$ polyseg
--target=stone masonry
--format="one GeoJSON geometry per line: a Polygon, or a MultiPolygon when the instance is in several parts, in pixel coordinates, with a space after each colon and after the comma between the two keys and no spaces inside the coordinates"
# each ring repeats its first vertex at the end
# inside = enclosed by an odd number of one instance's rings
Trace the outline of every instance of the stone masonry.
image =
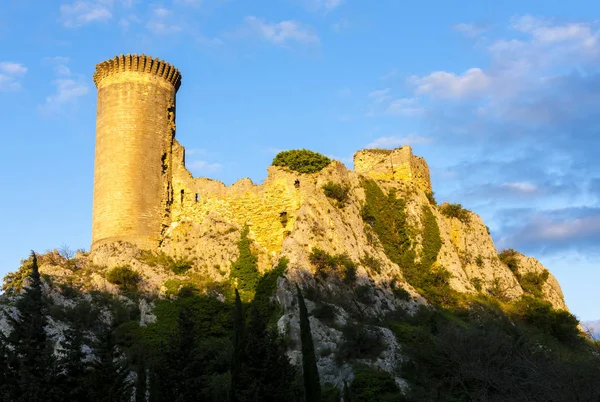
{"type": "Polygon", "coordinates": [[[169,205],[172,199],[170,159],[175,127],[175,96],[181,81],[181,76],[177,69],[165,62],[142,55],[123,55],[97,65],[94,79],[98,92],[92,235],[92,249],[104,242],[122,240],[131,242],[142,248],[157,248],[163,229],[170,224],[169,205]]]}

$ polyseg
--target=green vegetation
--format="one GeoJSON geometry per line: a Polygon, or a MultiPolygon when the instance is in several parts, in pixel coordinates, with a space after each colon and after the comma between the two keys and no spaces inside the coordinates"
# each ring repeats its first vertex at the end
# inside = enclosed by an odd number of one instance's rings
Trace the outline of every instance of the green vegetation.
{"type": "Polygon", "coordinates": [[[381,265],[382,267],[381,261],[370,255],[366,255],[365,257],[361,259],[361,264],[365,267],[369,268],[370,269],[374,272],[379,274],[380,272],[381,274],[381,265]]]}
{"type": "Polygon", "coordinates": [[[480,292],[482,289],[482,280],[479,278],[472,278],[470,281],[471,283],[478,292],[480,292]]]}
{"type": "Polygon", "coordinates": [[[542,271],[544,272],[538,273],[530,272],[523,275],[520,280],[520,284],[525,292],[530,294],[538,298],[543,298],[543,285],[547,280],[550,273],[546,270],[542,271]]]}
{"type": "Polygon", "coordinates": [[[501,251],[498,256],[501,262],[507,265],[507,266],[515,275],[519,275],[518,270],[519,266],[518,265],[518,252],[513,249],[508,249],[501,251]]]}
{"type": "Polygon", "coordinates": [[[252,254],[250,246],[252,241],[248,238],[249,229],[246,225],[241,234],[241,238],[238,243],[239,255],[238,259],[232,264],[231,271],[231,279],[235,282],[234,287],[238,288],[242,293],[242,298],[248,300],[252,298],[260,276],[258,270],[257,257],[252,254]]]}
{"type": "Polygon", "coordinates": [[[336,183],[330,181],[322,186],[324,193],[327,197],[337,201],[337,207],[341,208],[348,202],[349,198],[349,193],[350,187],[336,183]]]}
{"type": "Polygon", "coordinates": [[[471,300],[467,306],[453,309],[431,308],[422,307],[416,315],[397,313],[389,318],[388,324],[402,345],[407,357],[402,369],[403,376],[411,384],[406,400],[593,400],[600,395],[600,384],[593,378],[600,378],[600,355],[593,351],[595,346],[578,335],[577,320],[569,312],[553,310],[549,304],[533,298],[527,297],[508,305],[502,305],[492,298],[479,297],[471,300]]]}
{"type": "Polygon", "coordinates": [[[475,258],[475,262],[478,267],[482,267],[484,264],[483,256],[479,255],[475,258]]]}
{"type": "Polygon", "coordinates": [[[13,295],[19,293],[22,288],[24,284],[24,281],[31,273],[32,256],[29,259],[20,261],[22,262],[18,270],[14,272],[10,272],[4,277],[1,289],[8,295],[13,295]]]}
{"type": "Polygon", "coordinates": [[[436,206],[437,204],[437,202],[434,196],[434,192],[432,191],[426,193],[426,196],[431,205],[436,206]]]}
{"type": "Polygon", "coordinates": [[[344,361],[354,359],[370,359],[377,358],[385,349],[385,344],[383,343],[382,336],[379,329],[375,328],[370,328],[364,325],[356,323],[350,323],[343,328],[343,341],[339,348],[339,352],[337,356],[338,361],[344,361]]]}
{"type": "Polygon", "coordinates": [[[445,268],[434,265],[441,246],[441,239],[439,229],[434,215],[429,206],[424,206],[422,212],[422,249],[419,262],[416,262],[416,255],[410,239],[411,234],[414,230],[409,227],[405,208],[405,201],[397,198],[395,193],[391,192],[386,196],[376,183],[371,180],[364,180],[363,185],[366,197],[366,201],[361,210],[361,214],[364,221],[375,233],[381,243],[388,258],[402,268],[406,280],[424,296],[435,303],[443,305],[451,305],[457,302],[457,294],[449,285],[450,274],[445,268]]]}
{"type": "Polygon", "coordinates": [[[134,270],[127,266],[121,266],[113,268],[106,273],[106,279],[108,282],[118,286],[121,291],[133,291],[137,289],[137,285],[141,280],[141,276],[134,270]]]}
{"type": "Polygon", "coordinates": [[[283,227],[285,228],[287,225],[289,219],[288,216],[287,211],[286,213],[285,211],[280,213],[280,221],[283,227]]]}
{"type": "Polygon", "coordinates": [[[309,256],[309,260],[316,268],[315,276],[321,280],[325,280],[332,275],[338,275],[346,283],[350,285],[354,283],[356,279],[356,265],[346,254],[331,255],[320,249],[314,248],[309,256]]]}
{"type": "MultiPolygon", "coordinates": [[[[134,299],[97,292],[84,295],[76,288],[46,281],[39,273],[37,255],[33,254],[21,270],[26,273],[20,297],[4,296],[3,306],[12,305],[19,314],[3,315],[14,329],[7,338],[0,331],[0,400],[13,401],[34,400],[57,401],[77,400],[94,401],[167,400],[186,401],[339,400],[340,394],[351,401],[422,400],[460,401],[465,400],[565,400],[597,401],[600,396],[600,343],[593,343],[580,335],[576,318],[566,311],[556,310],[529,290],[527,295],[509,304],[483,294],[462,297],[460,305],[437,303],[431,307],[421,307],[415,314],[397,310],[382,317],[351,317],[341,329],[343,338],[335,357],[337,361],[354,365],[354,381],[335,390],[330,385],[322,387],[322,398],[314,397],[318,380],[307,311],[299,293],[303,365],[312,369],[312,374],[302,374],[290,364],[285,352],[292,344],[280,336],[275,328],[280,309],[273,300],[278,278],[285,273],[288,262],[284,257],[273,270],[258,278],[252,301],[244,303],[239,296],[219,300],[190,289],[183,280],[173,286],[173,298],[153,299],[156,321],[140,327],[139,294],[134,299]],[[410,384],[403,395],[390,374],[360,364],[366,359],[373,361],[387,349],[384,334],[379,327],[389,327],[402,346],[403,361],[399,373],[410,384]],[[64,327],[63,354],[53,354],[55,340],[46,335],[45,327],[54,322],[64,327]],[[68,306],[57,304],[43,294],[46,288],[62,289],[74,303],[68,306]],[[84,345],[92,347],[96,360],[84,359],[84,345]]],[[[307,288],[316,304],[313,314],[323,322],[333,324],[338,306],[348,309],[341,299],[350,299],[347,288],[333,304],[312,288],[307,288]]],[[[521,283],[539,290],[549,274],[543,272],[536,275],[522,274],[521,283]]],[[[318,261],[335,261],[335,272],[343,270],[343,259],[318,252],[318,261]]],[[[372,298],[372,287],[355,285],[354,290],[365,301],[372,298]]],[[[422,215],[423,232],[436,233],[427,219],[425,211],[422,215]]],[[[420,250],[420,264],[436,255],[420,250]]],[[[329,356],[335,351],[331,348],[321,350],[320,356],[329,356]]]]}
{"type": "Polygon", "coordinates": [[[546,269],[540,273],[529,272],[523,275],[519,270],[518,252],[513,249],[505,249],[498,256],[501,262],[505,264],[513,273],[517,279],[524,292],[538,298],[543,298],[543,286],[549,277],[549,273],[546,269]]]}
{"type": "Polygon", "coordinates": [[[388,402],[396,402],[406,400],[400,391],[393,378],[387,373],[383,371],[363,365],[360,365],[355,368],[355,378],[350,387],[350,397],[352,402],[370,402],[375,401],[388,402]]]}
{"type": "Polygon", "coordinates": [[[272,163],[273,166],[277,166],[286,167],[294,171],[301,173],[312,173],[319,172],[332,161],[324,155],[304,149],[299,150],[294,150],[284,151],[277,154],[272,163]]]}
{"type": "Polygon", "coordinates": [[[462,223],[469,223],[470,219],[469,215],[469,211],[463,208],[461,204],[455,204],[443,203],[440,208],[440,212],[446,216],[459,219],[462,223]]]}
{"type": "Polygon", "coordinates": [[[146,250],[142,250],[139,260],[145,264],[152,267],[157,266],[161,266],[169,270],[178,275],[182,275],[192,268],[192,264],[190,261],[183,259],[175,259],[162,251],[156,252],[146,250]]]}
{"type": "Polygon", "coordinates": [[[296,286],[299,306],[300,331],[302,348],[302,361],[305,396],[307,401],[321,401],[321,388],[319,375],[317,366],[308,313],[305,302],[299,287],[296,286]]]}

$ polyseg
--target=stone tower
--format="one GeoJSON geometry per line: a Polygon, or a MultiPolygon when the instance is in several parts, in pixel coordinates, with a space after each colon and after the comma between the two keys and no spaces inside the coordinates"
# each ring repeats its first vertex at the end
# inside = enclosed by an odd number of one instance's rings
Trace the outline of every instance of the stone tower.
{"type": "Polygon", "coordinates": [[[181,82],[181,75],[175,67],[163,61],[143,55],[122,55],[96,65],[94,80],[98,90],[92,234],[92,249],[105,242],[120,240],[131,242],[146,250],[157,247],[162,230],[169,222],[173,192],[171,182],[172,170],[171,166],[172,148],[175,132],[175,97],[181,82]]]}

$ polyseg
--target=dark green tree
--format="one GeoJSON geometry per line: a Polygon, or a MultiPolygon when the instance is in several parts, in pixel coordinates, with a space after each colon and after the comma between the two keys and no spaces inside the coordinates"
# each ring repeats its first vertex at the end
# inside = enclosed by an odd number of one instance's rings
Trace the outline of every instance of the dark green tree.
{"type": "Polygon", "coordinates": [[[5,402],[9,402],[11,399],[11,395],[16,395],[15,384],[16,382],[14,366],[15,359],[14,355],[8,347],[8,339],[0,331],[0,401],[5,402]]]}
{"type": "Polygon", "coordinates": [[[93,363],[88,384],[88,388],[91,394],[90,401],[99,402],[112,402],[129,401],[131,398],[131,385],[127,379],[129,372],[115,343],[112,330],[108,329],[104,329],[98,336],[99,339],[94,348],[97,358],[93,363]]]}
{"type": "Polygon", "coordinates": [[[242,304],[237,287],[235,290],[235,304],[233,312],[233,323],[234,327],[233,338],[233,351],[231,369],[231,402],[237,402],[238,400],[237,396],[240,383],[240,377],[245,346],[245,318],[242,304]]]}
{"type": "Polygon", "coordinates": [[[311,331],[307,308],[303,297],[299,287],[297,286],[297,291],[299,304],[301,341],[302,343],[302,356],[304,383],[305,393],[307,401],[321,401],[321,388],[319,375],[317,367],[314,346],[311,331]]]}
{"type": "Polygon", "coordinates": [[[58,399],[55,379],[56,367],[56,361],[53,357],[53,347],[45,332],[46,320],[46,302],[43,295],[42,283],[38,267],[36,254],[32,250],[31,257],[31,273],[28,278],[28,286],[24,287],[21,297],[17,299],[16,306],[19,316],[15,318],[8,315],[8,321],[14,329],[9,336],[9,342],[14,348],[11,366],[15,373],[17,386],[12,389],[14,393],[10,396],[10,400],[19,401],[52,400],[58,399]]]}
{"type": "Polygon", "coordinates": [[[60,375],[58,380],[63,392],[65,400],[74,401],[88,401],[89,399],[87,384],[87,379],[89,364],[84,360],[85,354],[82,348],[84,344],[84,340],[83,331],[76,326],[65,331],[65,340],[63,346],[65,350],[64,356],[60,359],[59,364],[60,375]]]}
{"type": "Polygon", "coordinates": [[[260,401],[269,402],[293,400],[294,396],[293,388],[294,370],[286,356],[284,346],[275,329],[268,328],[265,318],[259,312],[257,307],[253,306],[251,312],[251,319],[247,333],[239,378],[234,390],[236,400],[241,402],[260,401]]]}

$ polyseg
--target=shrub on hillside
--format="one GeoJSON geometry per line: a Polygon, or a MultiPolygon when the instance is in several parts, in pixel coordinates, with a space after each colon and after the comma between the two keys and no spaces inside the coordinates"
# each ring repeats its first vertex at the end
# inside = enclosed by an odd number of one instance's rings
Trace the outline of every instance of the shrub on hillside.
{"type": "Polygon", "coordinates": [[[440,208],[440,212],[446,216],[459,219],[462,223],[469,223],[469,211],[463,208],[461,204],[454,204],[444,203],[440,208]]]}
{"type": "Polygon", "coordinates": [[[536,297],[541,298],[543,297],[543,285],[546,281],[548,279],[549,273],[546,269],[541,273],[536,273],[530,272],[526,274],[521,277],[520,284],[524,291],[536,297]]]}
{"type": "Polygon", "coordinates": [[[567,311],[554,309],[550,303],[539,299],[527,296],[524,296],[514,303],[512,308],[512,312],[516,317],[529,324],[537,328],[543,333],[554,337],[561,342],[571,342],[578,339],[579,333],[578,325],[580,324],[577,318],[567,311]]]}
{"type": "Polygon", "coordinates": [[[353,402],[382,401],[401,401],[405,400],[394,380],[389,374],[381,370],[367,366],[360,365],[355,371],[355,377],[350,387],[350,397],[353,402]]]}
{"type": "Polygon", "coordinates": [[[277,166],[286,167],[294,171],[301,173],[312,173],[319,172],[331,162],[329,158],[321,154],[304,149],[292,150],[280,152],[273,160],[272,165],[277,166]]]}
{"type": "Polygon", "coordinates": [[[134,270],[127,266],[120,266],[112,269],[107,272],[106,277],[108,282],[118,286],[120,290],[125,291],[137,290],[137,286],[141,279],[141,276],[134,270]]]}
{"type": "Polygon", "coordinates": [[[323,185],[322,188],[325,195],[329,198],[333,199],[337,201],[337,207],[343,207],[349,199],[349,187],[345,185],[341,185],[330,181],[323,185]]]}
{"type": "Polygon", "coordinates": [[[512,248],[510,249],[506,249],[501,251],[498,255],[500,261],[507,265],[510,270],[516,275],[518,275],[518,252],[512,248]]]}
{"type": "Polygon", "coordinates": [[[338,274],[344,282],[350,285],[354,283],[356,279],[356,264],[345,254],[331,255],[320,249],[314,248],[309,256],[309,260],[316,268],[315,276],[320,279],[324,280],[334,273],[338,274]]]}

